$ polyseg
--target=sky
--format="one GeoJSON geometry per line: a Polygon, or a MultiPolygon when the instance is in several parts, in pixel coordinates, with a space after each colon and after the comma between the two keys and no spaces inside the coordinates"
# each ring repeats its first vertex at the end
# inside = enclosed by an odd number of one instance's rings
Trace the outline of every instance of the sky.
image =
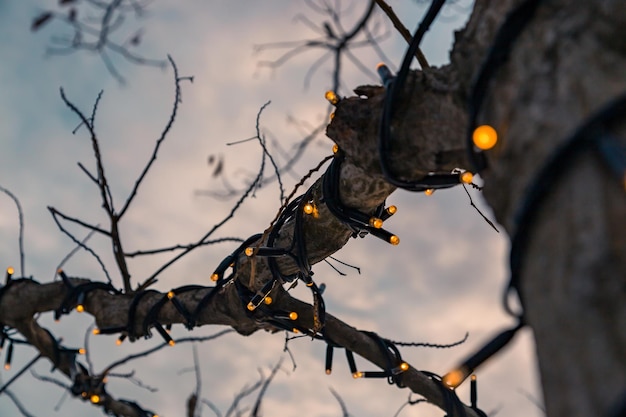
{"type": "MultiPolygon", "coordinates": [[[[208,196],[203,192],[224,193],[224,176],[236,189],[242,189],[260,162],[260,148],[252,141],[227,145],[256,135],[255,120],[262,105],[270,101],[261,116],[261,128],[279,161],[314,127],[328,118],[329,109],[323,93],[331,86],[330,60],[320,67],[305,87],[306,73],[322,51],[305,52],[272,71],[258,63],[276,59],[286,50],[257,48],[261,44],[307,39],[317,36],[298,15],[319,23],[325,19],[301,1],[190,1],[182,2],[153,1],[140,19],[129,18],[120,32],[129,36],[141,28],[143,42],[135,49],[144,56],[163,60],[170,54],[181,76],[193,76],[193,82],[183,82],[179,112],[155,163],[121,225],[125,248],[129,251],[193,242],[228,214],[235,200],[208,196]],[[209,157],[224,161],[223,177],[213,177],[209,157]]],[[[58,229],[46,208],[50,206],[94,224],[106,224],[97,189],[77,166],[77,161],[94,170],[93,152],[86,131],[60,98],[60,87],[77,107],[89,115],[97,96],[102,91],[95,122],[107,175],[118,208],[123,204],[169,118],[174,97],[173,70],[131,64],[116,56],[111,57],[125,84],[113,77],[97,54],[85,51],[67,55],[49,55],[50,38],[68,36],[67,26],[53,20],[35,33],[29,30],[34,17],[58,4],[53,0],[21,1],[0,0],[0,184],[18,196],[25,216],[25,274],[45,283],[51,281],[61,260],[75,247],[58,229]]],[[[361,269],[337,265],[347,276],[341,276],[323,262],[314,267],[316,281],[325,283],[327,311],[352,325],[400,342],[453,343],[470,333],[466,344],[450,349],[402,348],[403,357],[414,367],[443,374],[513,321],[502,311],[501,296],[507,277],[507,236],[495,233],[474,211],[462,189],[456,188],[429,196],[398,191],[387,201],[400,209],[385,225],[402,238],[396,248],[373,238],[351,240],[335,257],[361,269]]],[[[337,355],[331,376],[324,374],[324,344],[306,339],[291,340],[288,345],[294,359],[283,353],[285,335],[259,332],[247,337],[232,333],[196,346],[200,362],[201,396],[225,413],[236,394],[283,358],[282,365],[263,402],[264,415],[326,417],[343,415],[331,388],[339,394],[352,417],[394,416],[410,394],[376,379],[353,380],[342,355],[337,355]]],[[[119,372],[133,372],[142,385],[157,389],[154,393],[127,380],[111,378],[107,390],[116,397],[134,400],[164,417],[182,416],[187,397],[196,389],[192,344],[179,344],[121,368],[119,372]]],[[[531,333],[524,329],[510,347],[478,370],[480,408],[511,417],[543,416],[531,333]]],[[[113,336],[84,336],[94,320],[74,312],[57,323],[46,313],[39,320],[68,346],[87,346],[96,373],[115,360],[159,344],[158,337],[117,346],[113,336]]],[[[32,416],[99,416],[101,410],[74,398],[65,398],[62,388],[25,375],[10,388],[32,416]]],[[[210,285],[209,276],[220,261],[237,246],[233,243],[200,248],[162,273],[155,288],[162,291],[188,284],[210,285]]],[[[247,237],[266,229],[279,207],[278,186],[269,182],[244,204],[216,237],[247,237]]],[[[447,7],[421,45],[432,65],[446,65],[454,33],[467,19],[468,1],[447,7]]],[[[17,210],[11,200],[0,193],[0,267],[19,266],[17,210]]],[[[291,174],[284,177],[286,191],[331,151],[332,142],[322,134],[314,140],[291,174]]],[[[103,281],[102,271],[91,256],[78,252],[63,267],[70,274],[103,281]]],[[[383,27],[389,34],[380,45],[393,69],[400,63],[406,44],[390,25],[383,27]]],[[[410,30],[415,28],[425,8],[422,3],[405,0],[389,2],[410,30]]],[[[343,69],[341,95],[348,95],[355,86],[378,82],[347,62],[343,69]]],[[[129,269],[138,283],[172,255],[133,258],[129,269]]],[[[17,346],[12,371],[0,371],[4,382],[35,354],[31,348],[17,346]]],[[[399,416],[442,416],[442,411],[424,404],[404,408],[399,416]]],[[[89,242],[114,272],[110,244],[95,237],[89,242]]],[[[214,325],[195,329],[191,334],[177,325],[173,337],[211,335],[223,329],[214,325]]],[[[372,71],[381,59],[370,47],[353,51],[372,71]]],[[[0,395],[0,416],[20,415],[12,401],[0,395]]],[[[42,362],[33,367],[37,374],[49,376],[50,364],[42,362]]],[[[363,8],[360,2],[343,2],[345,7],[359,15],[363,8]]],[[[458,389],[459,398],[469,402],[468,383],[458,389]]],[[[297,288],[294,295],[309,301],[310,293],[297,288]]],[[[490,216],[479,194],[473,193],[476,203],[490,216]]],[[[370,370],[371,366],[357,359],[359,369],[370,370]]],[[[86,236],[85,230],[70,228],[79,236],[86,236]]],[[[201,415],[216,415],[207,406],[201,415]]],[[[63,374],[51,374],[67,384],[63,374]]]]}

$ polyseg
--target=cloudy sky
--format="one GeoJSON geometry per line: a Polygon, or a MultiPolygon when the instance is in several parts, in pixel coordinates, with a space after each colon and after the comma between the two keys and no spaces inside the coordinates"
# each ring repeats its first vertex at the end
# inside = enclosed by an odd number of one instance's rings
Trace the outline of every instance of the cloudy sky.
{"type": "MultiPolygon", "coordinates": [[[[121,42],[141,28],[142,42],[135,50],[147,57],[164,60],[168,53],[174,59],[181,76],[194,76],[194,83],[182,82],[182,101],[175,124],[160,151],[158,159],[121,226],[126,251],[149,249],[194,241],[228,214],[235,200],[205,196],[200,191],[225,192],[222,177],[213,178],[209,157],[223,161],[225,177],[235,189],[243,187],[261,159],[256,143],[226,144],[255,136],[255,119],[261,105],[271,100],[261,117],[262,128],[279,162],[306,135],[329,116],[324,93],[330,86],[331,60],[321,65],[305,88],[306,71],[324,52],[316,49],[302,54],[271,71],[258,63],[277,59],[286,49],[259,49],[257,45],[318,37],[299,15],[319,24],[326,19],[299,0],[228,1],[190,0],[183,2],[154,1],[141,19],[128,18],[119,32],[121,42]]],[[[80,121],[61,101],[59,89],[79,108],[89,115],[99,92],[103,91],[95,123],[114,200],[120,208],[168,120],[174,97],[173,70],[134,65],[115,55],[110,57],[126,84],[113,77],[99,56],[88,51],[56,56],[48,54],[52,38],[68,38],[68,27],[53,20],[33,34],[29,28],[34,17],[58,4],[54,0],[0,1],[0,184],[19,197],[25,216],[25,274],[43,282],[51,281],[58,264],[73,248],[72,242],[59,232],[47,210],[47,205],[95,224],[107,224],[96,188],[77,166],[77,161],[94,170],[93,154],[85,129],[76,129],[80,121]]],[[[385,224],[403,240],[396,248],[372,238],[352,240],[336,257],[360,268],[361,273],[339,265],[348,276],[340,276],[324,263],[314,267],[316,281],[327,284],[325,296],[328,311],[360,329],[374,331],[393,340],[450,344],[470,332],[466,344],[449,350],[403,348],[403,357],[415,367],[443,374],[511,321],[503,312],[499,301],[506,278],[507,237],[496,234],[472,209],[463,189],[452,189],[430,197],[399,191],[389,200],[400,212],[385,224]]],[[[246,338],[233,334],[197,346],[201,365],[202,395],[224,413],[237,392],[253,383],[283,356],[284,362],[264,401],[264,415],[327,417],[342,415],[330,387],[341,396],[350,414],[361,417],[393,416],[410,394],[380,380],[353,380],[341,355],[337,356],[332,376],[324,375],[324,344],[304,339],[289,342],[297,367],[283,354],[284,336],[258,333],[246,338]]],[[[186,399],[196,385],[191,344],[181,344],[125,366],[145,385],[159,390],[153,393],[126,380],[110,380],[109,391],[117,397],[135,400],[162,416],[182,416],[186,399]]],[[[524,330],[512,346],[479,370],[479,407],[511,417],[541,417],[531,334],[524,330]]],[[[33,416],[101,416],[100,410],[73,398],[64,399],[63,389],[25,375],[11,389],[33,416]]],[[[233,250],[235,243],[202,248],[168,268],[155,287],[163,291],[185,284],[209,284],[208,278],[221,259],[233,250]]],[[[247,201],[216,237],[235,236],[244,238],[265,229],[280,205],[277,183],[270,183],[247,201]]],[[[422,44],[432,65],[446,64],[454,30],[464,24],[468,4],[448,7],[422,44]]],[[[0,267],[19,266],[17,211],[11,200],[0,193],[0,267]]],[[[87,340],[96,372],[117,359],[160,343],[156,338],[116,347],[114,337],[99,336],[87,340]]],[[[56,323],[46,314],[40,321],[68,346],[83,346],[91,317],[75,313],[56,323]]],[[[287,191],[332,148],[332,142],[321,134],[309,147],[292,174],[284,177],[287,191]]],[[[64,267],[70,274],[104,280],[102,271],[92,257],[78,252],[64,267]]],[[[380,45],[392,65],[399,63],[406,45],[388,24],[379,30],[390,33],[380,45]]],[[[417,25],[424,5],[405,0],[389,2],[411,30],[417,25]]],[[[134,258],[129,265],[138,283],[172,255],[134,258]]],[[[346,61],[341,78],[344,95],[357,85],[377,82],[346,61]]],[[[35,354],[30,348],[17,346],[13,370],[0,374],[4,382],[35,354]]],[[[405,408],[400,416],[441,416],[443,412],[425,404],[405,408]]],[[[372,70],[381,59],[370,47],[353,51],[372,70]]],[[[90,242],[114,272],[109,244],[96,238],[90,242]]],[[[0,415],[19,415],[16,407],[6,396],[0,396],[0,415]]],[[[359,2],[344,2],[345,15],[359,16],[364,6],[359,2]]],[[[221,328],[195,328],[193,335],[211,335],[221,328]]],[[[35,367],[37,374],[48,375],[49,365],[42,362],[35,367]]],[[[460,397],[468,402],[468,386],[458,389],[460,397]]],[[[188,331],[174,328],[174,337],[188,336],[188,331]]],[[[308,292],[295,292],[308,301],[308,292]]],[[[215,415],[207,406],[202,415],[215,415]]],[[[363,360],[358,367],[372,369],[363,360]]],[[[71,228],[80,237],[86,232],[71,228]]]]}

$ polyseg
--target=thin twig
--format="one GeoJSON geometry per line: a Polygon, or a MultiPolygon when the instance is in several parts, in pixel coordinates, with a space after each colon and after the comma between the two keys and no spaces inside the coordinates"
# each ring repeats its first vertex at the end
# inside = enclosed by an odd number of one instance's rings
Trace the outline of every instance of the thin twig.
{"type": "Polygon", "coordinates": [[[23,278],[25,275],[25,256],[23,240],[24,230],[24,220],[23,211],[20,203],[18,198],[6,188],[0,186],[0,190],[10,197],[14,202],[18,211],[19,227],[18,244],[20,256],[20,273],[23,278]]]}
{"type": "MultiPolygon", "coordinates": [[[[412,36],[408,29],[404,26],[391,7],[383,0],[375,0],[376,4],[383,10],[395,27],[408,44],[412,41],[412,36]]],[[[418,48],[415,55],[422,69],[431,68],[426,58],[420,49],[418,48]]]]}

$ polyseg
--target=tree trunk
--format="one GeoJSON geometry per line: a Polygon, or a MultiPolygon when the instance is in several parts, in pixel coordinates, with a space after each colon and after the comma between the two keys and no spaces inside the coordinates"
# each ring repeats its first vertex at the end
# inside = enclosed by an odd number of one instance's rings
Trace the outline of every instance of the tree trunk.
{"type": "MultiPolygon", "coordinates": [[[[520,286],[527,321],[534,333],[547,416],[605,416],[626,399],[626,200],[624,171],[617,178],[591,149],[567,161],[568,168],[550,187],[546,198],[539,205],[535,219],[530,225],[518,225],[516,217],[538,172],[559,147],[589,118],[626,90],[626,4],[622,1],[541,1],[533,18],[512,47],[510,58],[497,72],[490,85],[479,121],[496,127],[500,139],[496,148],[488,152],[489,168],[484,174],[486,199],[493,209],[499,222],[512,234],[520,227],[530,227],[530,237],[523,258],[520,286]]],[[[481,47],[465,47],[476,40],[489,42],[493,19],[501,21],[503,14],[491,18],[481,10],[501,7],[501,1],[478,2],[468,28],[461,33],[452,55],[454,67],[476,69],[481,60],[481,47]]],[[[626,113],[608,129],[621,142],[623,159],[626,134],[626,113]]],[[[458,78],[467,86],[473,72],[469,70],[458,78]]]]}

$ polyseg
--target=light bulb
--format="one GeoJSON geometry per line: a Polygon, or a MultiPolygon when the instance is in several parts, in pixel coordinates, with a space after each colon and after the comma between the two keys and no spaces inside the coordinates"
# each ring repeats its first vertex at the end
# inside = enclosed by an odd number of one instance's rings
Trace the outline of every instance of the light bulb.
{"type": "Polygon", "coordinates": [[[331,104],[335,105],[339,102],[339,98],[338,97],[334,91],[333,91],[330,90],[325,93],[325,97],[331,104]]]}
{"type": "Polygon", "coordinates": [[[492,148],[496,145],[497,141],[497,134],[496,130],[492,127],[488,125],[481,125],[476,128],[472,134],[472,138],[474,145],[478,148],[482,150],[487,150],[492,148]]]}
{"type": "Polygon", "coordinates": [[[219,279],[219,274],[215,273],[213,273],[210,278],[211,280],[215,282],[216,281],[219,279]]]}
{"type": "Polygon", "coordinates": [[[173,291],[169,291],[167,294],[167,298],[171,300],[173,297],[174,299],[175,293],[173,291]]]}
{"type": "Polygon", "coordinates": [[[97,404],[100,402],[100,398],[99,396],[94,394],[94,395],[91,396],[90,399],[92,403],[97,404]]]}
{"type": "Polygon", "coordinates": [[[79,354],[81,355],[85,355],[86,353],[86,349],[84,348],[80,348],[78,351],[79,354]]]}
{"type": "Polygon", "coordinates": [[[456,369],[449,372],[442,377],[442,381],[445,386],[451,389],[455,389],[457,387],[466,379],[470,372],[464,367],[460,368],[456,369]]]}
{"type": "Polygon", "coordinates": [[[473,178],[473,174],[467,170],[460,175],[461,182],[468,184],[472,183],[473,178]]]}
{"type": "Polygon", "coordinates": [[[289,318],[294,321],[297,320],[298,316],[297,312],[292,312],[289,314],[289,318]]]}
{"type": "Polygon", "coordinates": [[[339,146],[336,144],[334,144],[332,150],[335,155],[339,150],[339,146]]]}
{"type": "Polygon", "coordinates": [[[12,267],[8,267],[7,270],[7,274],[10,275],[14,274],[14,268],[12,267]]]}
{"type": "Polygon", "coordinates": [[[391,215],[395,214],[397,211],[397,207],[394,205],[392,205],[386,208],[387,212],[391,215]]]}
{"type": "Polygon", "coordinates": [[[78,304],[76,307],[76,311],[80,313],[84,312],[84,306],[82,304],[78,304]]]}
{"type": "Polygon", "coordinates": [[[306,203],[303,208],[304,213],[309,215],[313,213],[314,209],[313,205],[310,203],[306,203]]]}
{"type": "Polygon", "coordinates": [[[400,242],[399,236],[393,235],[389,238],[389,243],[393,245],[398,245],[400,242]]]}
{"type": "Polygon", "coordinates": [[[272,297],[268,296],[267,295],[264,299],[264,301],[266,305],[270,305],[273,301],[272,297]]]}
{"type": "Polygon", "coordinates": [[[431,196],[436,191],[433,189],[426,189],[424,192],[425,195],[427,196],[431,196]]]}
{"type": "Polygon", "coordinates": [[[245,255],[249,257],[253,255],[254,251],[255,250],[251,247],[247,247],[245,250],[245,255]]]}
{"type": "Polygon", "coordinates": [[[378,229],[382,228],[383,224],[383,220],[379,218],[373,217],[369,219],[369,224],[370,226],[375,228],[378,229]]]}
{"type": "Polygon", "coordinates": [[[363,377],[363,373],[359,371],[355,372],[352,375],[354,379],[362,378],[363,377]]]}
{"type": "Polygon", "coordinates": [[[404,362],[400,364],[400,367],[399,365],[401,371],[403,371],[403,372],[408,370],[410,366],[409,365],[408,363],[404,362]]]}

